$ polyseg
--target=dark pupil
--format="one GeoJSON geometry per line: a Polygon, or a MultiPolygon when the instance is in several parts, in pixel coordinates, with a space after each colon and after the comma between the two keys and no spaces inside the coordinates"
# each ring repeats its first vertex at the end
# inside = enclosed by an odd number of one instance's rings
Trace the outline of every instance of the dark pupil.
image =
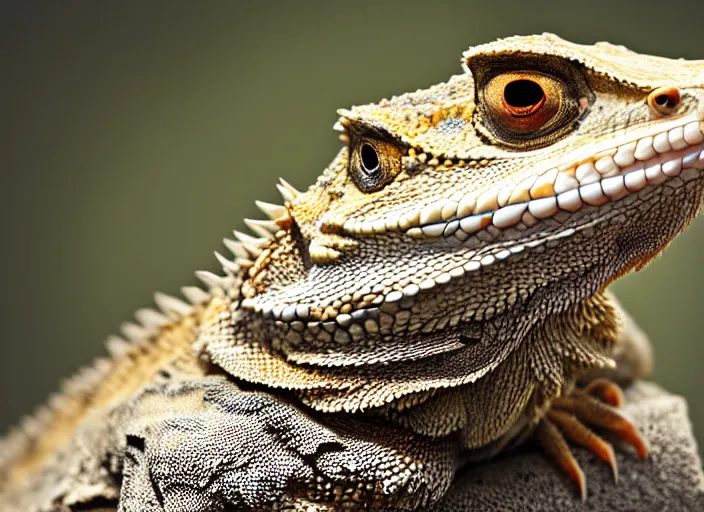
{"type": "Polygon", "coordinates": [[[655,102],[659,105],[662,106],[666,106],[668,102],[669,98],[668,96],[663,94],[664,95],[659,95],[655,98],[655,102]]]}
{"type": "Polygon", "coordinates": [[[655,99],[655,103],[662,107],[673,108],[677,105],[679,100],[669,95],[665,94],[660,94],[655,99]]]}
{"type": "Polygon", "coordinates": [[[364,170],[368,173],[373,173],[377,171],[379,166],[379,161],[378,156],[376,150],[372,146],[368,144],[364,144],[361,149],[361,159],[364,170]]]}
{"type": "Polygon", "coordinates": [[[529,80],[516,80],[506,85],[504,92],[504,98],[507,105],[518,108],[527,107],[538,104],[544,98],[544,93],[541,87],[536,82],[529,80]]]}

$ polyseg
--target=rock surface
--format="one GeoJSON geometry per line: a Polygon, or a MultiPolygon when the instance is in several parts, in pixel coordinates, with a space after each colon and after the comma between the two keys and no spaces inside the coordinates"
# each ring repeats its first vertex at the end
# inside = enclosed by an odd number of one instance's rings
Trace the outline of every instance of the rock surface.
{"type": "Polygon", "coordinates": [[[585,503],[580,502],[575,486],[561,470],[534,446],[527,446],[523,449],[488,463],[468,469],[460,475],[446,497],[432,511],[506,512],[511,511],[543,512],[564,511],[653,511],[704,512],[704,473],[687,413],[687,405],[683,398],[670,394],[653,384],[641,382],[633,386],[627,393],[627,404],[622,411],[635,422],[649,444],[650,455],[647,460],[638,460],[632,452],[615,441],[620,477],[619,482],[615,483],[608,466],[585,450],[577,448],[573,450],[587,478],[588,497],[585,503]]]}

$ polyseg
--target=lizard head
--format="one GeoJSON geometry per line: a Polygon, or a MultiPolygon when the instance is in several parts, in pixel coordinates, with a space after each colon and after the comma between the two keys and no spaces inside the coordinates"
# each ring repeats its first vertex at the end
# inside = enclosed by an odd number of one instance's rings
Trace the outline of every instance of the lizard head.
{"type": "MultiPolygon", "coordinates": [[[[512,312],[518,316],[532,310],[534,318],[589,296],[623,274],[652,260],[693,218],[701,206],[704,181],[704,61],[682,61],[641,55],[603,42],[592,46],[576,45],[548,35],[511,38],[469,49],[463,56],[464,73],[438,85],[373,104],[340,111],[339,130],[346,145],[312,187],[303,194],[283,183],[285,209],[263,205],[275,219],[274,236],[249,251],[257,257],[249,266],[242,288],[243,307],[271,324],[275,345],[297,362],[342,365],[413,358],[413,347],[423,347],[423,357],[461,346],[473,326],[512,312]],[[536,298],[550,296],[550,304],[536,298]]],[[[242,239],[251,248],[254,240],[242,239]]]]}

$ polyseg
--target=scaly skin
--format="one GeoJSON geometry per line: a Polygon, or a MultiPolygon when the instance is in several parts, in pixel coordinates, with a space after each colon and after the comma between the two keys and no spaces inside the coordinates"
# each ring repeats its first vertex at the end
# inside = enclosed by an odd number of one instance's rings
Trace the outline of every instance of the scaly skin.
{"type": "Polygon", "coordinates": [[[210,291],[185,290],[191,304],[159,295],[156,300],[165,314],[143,311],[123,330],[132,341],[111,340],[114,356],[80,378],[5,443],[0,469],[1,510],[65,510],[80,503],[81,510],[202,510],[351,507],[415,509],[435,503],[450,487],[455,470],[468,460],[482,459],[535,434],[584,490],[584,480],[561,435],[590,448],[615,468],[612,448],[578,420],[609,429],[646,454],[644,440],[613,408],[621,402],[619,390],[604,379],[587,384],[597,371],[629,380],[643,376],[650,368],[647,354],[605,287],[632,269],[644,267],[699,213],[704,188],[704,61],[678,61],[640,55],[605,43],[583,47],[546,35],[511,38],[470,49],[463,57],[465,73],[426,90],[343,111],[338,125],[345,145],[315,184],[303,194],[282,181],[283,206],[259,204],[271,220],[247,222],[260,239],[236,232],[239,242],[225,241],[236,257],[234,262],[218,255],[226,276],[198,273],[210,291]]]}

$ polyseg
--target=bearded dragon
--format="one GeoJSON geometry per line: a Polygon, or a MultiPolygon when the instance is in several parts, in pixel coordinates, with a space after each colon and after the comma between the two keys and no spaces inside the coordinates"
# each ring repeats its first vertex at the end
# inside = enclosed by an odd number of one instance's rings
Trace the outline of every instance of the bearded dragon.
{"type": "Polygon", "coordinates": [[[641,457],[647,456],[647,439],[616,409],[624,401],[618,384],[645,376],[650,366],[648,346],[605,287],[621,276],[650,262],[691,222],[701,208],[704,186],[704,63],[640,55],[612,44],[576,45],[546,34],[505,39],[468,49],[462,56],[463,73],[430,88],[338,112],[342,148],[312,187],[301,193],[283,180],[278,186],[285,204],[256,203],[269,219],[244,221],[256,236],[235,232],[237,240],[224,240],[234,258],[217,254],[223,273],[197,272],[207,289],[184,287],[186,301],[157,293],[158,310],[143,309],[107,344],[111,355],[79,373],[3,442],[0,452],[0,510],[45,511],[92,510],[144,511],[393,509],[414,510],[432,506],[448,491],[458,470],[534,437],[571,477],[584,497],[587,482],[567,442],[583,445],[617,470],[613,447],[592,428],[618,436],[641,457]]]}

